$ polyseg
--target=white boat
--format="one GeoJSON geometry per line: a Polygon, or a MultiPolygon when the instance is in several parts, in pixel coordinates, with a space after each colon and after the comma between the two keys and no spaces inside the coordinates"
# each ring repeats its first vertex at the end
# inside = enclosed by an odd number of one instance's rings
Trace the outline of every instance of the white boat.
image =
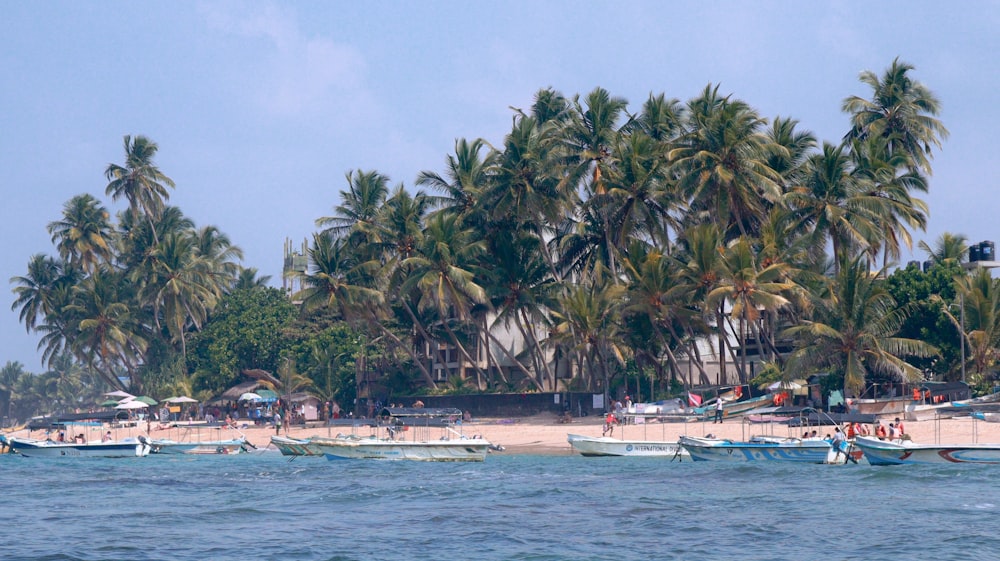
{"type": "Polygon", "coordinates": [[[679,444],[684,447],[694,461],[722,461],[731,462],[772,461],[823,464],[845,463],[849,460],[856,461],[849,444],[845,444],[839,452],[835,450],[830,441],[822,439],[808,439],[761,436],[752,437],[749,441],[735,441],[724,439],[683,436],[679,440],[679,444]]]}
{"type": "Polygon", "coordinates": [[[595,437],[573,434],[568,434],[567,439],[570,445],[583,456],[591,457],[602,456],[649,456],[677,458],[689,458],[688,452],[676,442],[643,440],[626,440],[609,437],[595,437]]]}
{"type": "Polygon", "coordinates": [[[970,463],[993,464],[1000,463],[1000,444],[918,444],[908,440],[897,440],[891,441],[862,436],[855,439],[856,444],[870,464],[875,465],[923,464],[944,463],[970,463]]]}
{"type": "Polygon", "coordinates": [[[98,457],[105,458],[128,457],[142,457],[148,455],[151,450],[150,442],[144,437],[129,438],[118,441],[98,441],[82,443],[76,442],[58,442],[50,440],[41,440],[28,438],[0,436],[13,453],[28,457],[98,457]]]}
{"type": "Polygon", "coordinates": [[[150,439],[153,454],[171,454],[224,455],[238,454],[246,451],[247,447],[252,447],[245,435],[234,427],[223,424],[173,424],[168,428],[167,437],[150,439]],[[209,433],[207,439],[202,435],[203,429],[209,433]],[[223,436],[223,430],[225,435],[232,438],[218,438],[223,436]]]}
{"type": "Polygon", "coordinates": [[[205,454],[209,455],[220,454],[238,454],[244,451],[248,444],[245,438],[211,441],[176,441],[168,439],[155,439],[151,441],[152,453],[159,454],[205,454]]]}
{"type": "Polygon", "coordinates": [[[469,438],[452,428],[463,417],[460,409],[385,408],[377,416],[378,422],[373,426],[368,436],[340,434],[331,439],[312,439],[312,445],[328,459],[365,459],[431,461],[484,461],[487,454],[491,449],[502,449],[483,438],[469,438]],[[431,438],[429,433],[436,429],[442,434],[437,438],[431,438]]]}
{"type": "MultiPolygon", "coordinates": [[[[325,455],[315,446],[315,438],[301,439],[272,435],[271,442],[279,451],[282,455],[289,456],[321,456],[325,455]]],[[[322,440],[331,440],[327,438],[322,440]]]]}

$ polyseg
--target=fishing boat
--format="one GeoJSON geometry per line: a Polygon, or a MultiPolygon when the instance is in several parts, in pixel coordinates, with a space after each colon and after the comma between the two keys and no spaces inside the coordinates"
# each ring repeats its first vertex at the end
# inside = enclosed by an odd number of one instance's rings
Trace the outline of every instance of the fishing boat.
{"type": "Polygon", "coordinates": [[[487,454],[491,449],[500,449],[485,439],[477,437],[470,438],[453,429],[462,414],[458,409],[386,408],[380,412],[369,436],[339,434],[334,438],[314,441],[313,445],[329,460],[342,459],[364,459],[430,461],[442,462],[455,461],[484,461],[487,454]],[[428,433],[439,428],[442,436],[433,440],[428,433]],[[411,435],[408,439],[406,433],[411,435]]]}
{"type": "Polygon", "coordinates": [[[225,455],[238,454],[252,446],[244,435],[234,428],[224,425],[204,425],[190,424],[181,426],[173,425],[169,428],[174,429],[169,436],[174,438],[160,438],[150,439],[153,454],[191,454],[206,455],[221,454],[225,455]],[[204,428],[220,431],[224,428],[239,433],[235,438],[202,438],[201,429],[204,428]]]}
{"type": "Polygon", "coordinates": [[[313,439],[298,439],[274,435],[271,438],[271,444],[275,446],[283,456],[323,456],[323,454],[314,444],[313,439]]]}
{"type": "Polygon", "coordinates": [[[71,442],[61,442],[18,437],[7,437],[0,434],[0,440],[14,453],[29,457],[88,457],[99,458],[142,457],[148,455],[151,450],[150,442],[145,437],[129,438],[117,441],[71,442]]]}
{"type": "Polygon", "coordinates": [[[575,434],[567,434],[567,440],[573,449],[586,457],[609,456],[652,456],[676,458],[680,459],[688,457],[688,453],[675,441],[668,441],[662,428],[678,416],[685,415],[684,406],[673,399],[669,405],[665,402],[653,404],[636,404],[616,415],[621,423],[618,427],[622,438],[615,438],[611,435],[604,435],[597,437],[575,434]],[[661,425],[661,439],[649,438],[648,434],[656,422],[661,425]],[[633,438],[625,438],[626,431],[633,438]]]}
{"type": "Polygon", "coordinates": [[[856,461],[848,443],[843,444],[839,450],[835,449],[830,441],[823,439],[786,438],[770,436],[756,436],[747,441],[741,441],[704,437],[681,436],[678,443],[687,450],[694,461],[724,461],[731,462],[772,461],[823,464],[845,463],[849,460],[856,461]]]}
{"type": "Polygon", "coordinates": [[[239,438],[228,440],[200,441],[176,441],[169,439],[155,439],[151,441],[152,453],[157,454],[238,454],[245,451],[249,443],[245,438],[239,438]]]}
{"type": "Polygon", "coordinates": [[[876,438],[862,436],[855,439],[856,446],[863,451],[868,462],[873,465],[927,464],[942,463],[969,463],[992,464],[1000,463],[1000,444],[920,444],[907,440],[880,440],[876,438]]]}
{"type": "Polygon", "coordinates": [[[627,440],[604,436],[600,437],[595,437],[573,434],[568,434],[567,439],[570,445],[583,456],[589,457],[610,456],[652,456],[676,458],[689,458],[688,452],[675,441],[633,440],[627,440]]]}
{"type": "MultiPolygon", "coordinates": [[[[723,414],[724,418],[741,415],[755,409],[766,406],[771,405],[773,401],[773,396],[769,395],[764,395],[756,397],[750,398],[739,401],[724,401],[723,406],[723,414]]],[[[713,399],[713,404],[693,408],[692,411],[697,415],[705,419],[713,419],[716,413],[713,399]]]]}

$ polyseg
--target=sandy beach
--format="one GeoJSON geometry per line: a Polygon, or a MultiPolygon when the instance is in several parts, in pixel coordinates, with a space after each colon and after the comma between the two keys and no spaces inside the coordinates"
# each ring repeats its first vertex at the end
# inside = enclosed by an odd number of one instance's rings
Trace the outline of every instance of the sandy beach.
{"type": "MultiPolygon", "coordinates": [[[[597,436],[602,434],[603,420],[597,416],[574,418],[570,423],[561,423],[555,415],[545,414],[522,418],[492,419],[484,418],[465,423],[455,428],[468,437],[479,436],[504,447],[507,454],[540,454],[553,455],[574,453],[567,441],[567,433],[597,436]]],[[[750,423],[742,419],[728,419],[719,424],[710,421],[651,423],[615,427],[613,436],[626,439],[675,441],[680,435],[709,436],[741,440],[754,435],[800,436],[804,429],[776,423],[750,423]]],[[[1000,443],[1000,423],[991,423],[964,417],[937,420],[917,421],[904,421],[904,430],[914,441],[924,443],[1000,443]]],[[[159,428],[154,424],[147,433],[155,438],[214,440],[236,438],[241,432],[258,450],[267,448],[275,431],[273,426],[257,426],[240,422],[236,430],[217,427],[207,428],[159,428]]],[[[282,434],[296,439],[312,436],[334,436],[338,433],[350,432],[350,427],[330,427],[318,425],[283,427],[282,434]]],[[[112,430],[115,439],[138,436],[147,432],[145,426],[130,428],[117,428],[112,430]]],[[[71,429],[75,433],[83,432],[88,440],[99,439],[105,429],[94,427],[71,429]]],[[[816,427],[821,435],[832,433],[833,426],[816,427]]],[[[30,437],[45,438],[43,431],[34,431],[30,437]]],[[[369,427],[358,427],[358,434],[368,434],[369,427]]],[[[895,419],[890,417],[881,419],[884,426],[895,419]]]]}

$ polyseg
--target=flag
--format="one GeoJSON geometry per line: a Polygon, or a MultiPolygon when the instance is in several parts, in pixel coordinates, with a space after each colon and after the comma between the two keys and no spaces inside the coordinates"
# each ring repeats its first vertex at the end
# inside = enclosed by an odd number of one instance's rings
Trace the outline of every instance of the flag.
{"type": "Polygon", "coordinates": [[[702,396],[689,392],[688,397],[689,405],[692,407],[699,407],[702,403],[702,396]]]}

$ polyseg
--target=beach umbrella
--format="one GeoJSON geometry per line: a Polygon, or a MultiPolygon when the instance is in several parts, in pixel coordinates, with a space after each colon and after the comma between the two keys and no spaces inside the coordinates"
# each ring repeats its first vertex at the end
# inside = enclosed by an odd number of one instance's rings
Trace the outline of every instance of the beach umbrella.
{"type": "Polygon", "coordinates": [[[197,403],[198,400],[185,396],[178,397],[171,397],[163,401],[170,403],[197,403]]]}
{"type": "Polygon", "coordinates": [[[127,398],[131,398],[135,396],[126,392],[119,390],[115,391],[110,392],[103,394],[106,396],[112,397],[127,398]]]}
{"type": "Polygon", "coordinates": [[[141,409],[148,408],[149,405],[140,401],[136,400],[132,400],[123,403],[119,403],[115,408],[116,409],[124,410],[137,409],[141,409]]]}
{"type": "Polygon", "coordinates": [[[117,406],[120,402],[113,400],[107,400],[99,404],[102,407],[113,407],[117,406]]]}
{"type": "Polygon", "coordinates": [[[132,401],[138,401],[144,403],[148,405],[156,405],[158,402],[154,399],[150,397],[146,396],[135,397],[132,401]]]}
{"type": "Polygon", "coordinates": [[[246,392],[239,397],[239,401],[258,401],[262,399],[261,396],[256,393],[250,392],[246,392]]]}
{"type": "Polygon", "coordinates": [[[278,397],[277,393],[271,390],[265,389],[261,389],[256,392],[259,396],[262,401],[268,402],[272,402],[277,401],[278,397]]]}

